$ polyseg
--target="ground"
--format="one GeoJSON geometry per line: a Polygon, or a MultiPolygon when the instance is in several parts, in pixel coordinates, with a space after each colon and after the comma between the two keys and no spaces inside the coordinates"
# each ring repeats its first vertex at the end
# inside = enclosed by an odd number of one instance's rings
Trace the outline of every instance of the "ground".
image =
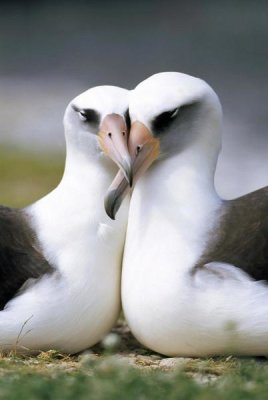
{"type": "Polygon", "coordinates": [[[149,399],[162,400],[185,399],[210,400],[267,399],[268,381],[268,364],[265,359],[239,359],[231,356],[218,358],[199,359],[185,358],[168,358],[151,352],[145,349],[137,343],[130,333],[124,321],[120,321],[113,332],[106,337],[103,342],[92,349],[75,356],[64,355],[52,350],[30,357],[20,356],[13,352],[0,358],[0,399],[25,400],[48,399],[56,399],[133,400],[145,400],[149,399]]]}
{"type": "MultiPolygon", "coordinates": [[[[186,399],[209,400],[268,399],[268,363],[265,358],[260,359],[241,359],[230,356],[204,359],[180,358],[168,358],[145,349],[133,338],[124,320],[121,319],[110,335],[92,349],[75,356],[60,354],[52,349],[33,357],[20,356],[14,352],[0,356],[0,399],[25,400],[39,399],[50,400],[70,399],[145,400],[149,399],[160,400],[186,399]]],[[[16,151],[3,147],[0,151],[0,204],[19,207],[24,206],[44,195],[58,183],[63,170],[63,162],[64,158],[62,154],[36,155],[16,151]]]]}

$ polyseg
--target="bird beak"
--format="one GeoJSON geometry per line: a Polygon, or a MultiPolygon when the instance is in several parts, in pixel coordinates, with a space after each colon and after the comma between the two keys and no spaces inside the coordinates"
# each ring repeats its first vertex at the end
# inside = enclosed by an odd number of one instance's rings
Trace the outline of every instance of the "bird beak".
{"type": "Polygon", "coordinates": [[[134,183],[136,183],[139,178],[150,166],[158,157],[160,153],[160,143],[159,139],[154,137],[150,130],[142,123],[138,121],[136,121],[132,124],[129,139],[128,146],[132,164],[133,176],[134,183]]]}
{"type": "Polygon", "coordinates": [[[105,116],[100,126],[100,130],[98,135],[99,139],[99,143],[101,148],[105,154],[109,156],[118,166],[122,171],[128,182],[130,186],[132,186],[133,176],[132,174],[131,159],[128,149],[128,131],[126,123],[123,117],[117,114],[110,114],[105,116]]]}
{"type": "Polygon", "coordinates": [[[113,220],[115,219],[115,216],[120,207],[123,200],[127,194],[130,190],[130,188],[129,183],[128,183],[122,170],[119,170],[117,174],[109,188],[105,197],[104,202],[105,210],[108,216],[113,220]]]}
{"type": "MultiPolygon", "coordinates": [[[[132,124],[128,144],[129,152],[131,156],[132,170],[134,185],[139,178],[159,156],[160,150],[160,144],[159,139],[153,137],[152,133],[150,131],[145,125],[137,121],[132,124]]],[[[125,175],[124,170],[121,169],[116,176],[105,197],[105,208],[106,212],[110,218],[115,219],[115,216],[124,198],[129,191],[129,187],[124,175],[125,175]]]]}

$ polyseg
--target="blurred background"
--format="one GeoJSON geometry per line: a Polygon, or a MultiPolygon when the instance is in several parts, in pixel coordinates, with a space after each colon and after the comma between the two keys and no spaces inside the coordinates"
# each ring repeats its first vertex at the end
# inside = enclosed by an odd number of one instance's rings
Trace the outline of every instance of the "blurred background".
{"type": "Polygon", "coordinates": [[[63,168],[65,146],[62,125],[62,118],[66,106],[73,97],[92,86],[102,84],[112,84],[132,89],[140,81],[156,72],[173,70],[188,73],[205,79],[217,92],[222,102],[224,113],[223,148],[216,173],[216,185],[219,192],[224,198],[232,198],[268,184],[268,1],[230,1],[204,0],[200,1],[150,0],[127,2],[122,0],[82,1],[8,1],[0,2],[0,202],[11,205],[24,205],[43,195],[59,181],[63,168]]]}

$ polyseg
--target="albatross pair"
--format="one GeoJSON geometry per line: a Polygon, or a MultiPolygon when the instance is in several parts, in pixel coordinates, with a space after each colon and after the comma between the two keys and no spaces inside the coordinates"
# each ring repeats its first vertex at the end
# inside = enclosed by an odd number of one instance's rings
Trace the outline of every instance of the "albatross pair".
{"type": "Polygon", "coordinates": [[[122,301],[125,314],[133,333],[147,347],[167,355],[195,355],[218,354],[229,351],[245,354],[265,354],[268,350],[268,287],[259,280],[268,278],[267,268],[268,252],[267,230],[268,192],[266,188],[234,201],[226,202],[220,199],[215,192],[213,180],[220,145],[221,111],[219,100],[211,88],[201,80],[178,73],[161,73],[146,80],[129,94],[127,90],[111,87],[94,88],[73,100],[67,108],[64,121],[67,145],[67,155],[64,176],[58,187],[50,194],[24,210],[1,209],[0,288],[0,346],[5,349],[17,347],[35,350],[53,348],[72,353],[93,345],[112,327],[118,315],[120,303],[120,270],[122,253],[125,240],[122,280],[122,301]],[[135,184],[128,212],[129,201],[125,201],[114,222],[105,215],[103,201],[107,188],[116,172],[107,155],[121,168],[105,198],[106,211],[113,219],[132,182],[135,184]],[[127,151],[128,105],[132,124],[127,151]]]}
{"type": "MultiPolygon", "coordinates": [[[[179,73],[159,73],[140,83],[129,96],[129,112],[132,124],[128,146],[132,161],[133,177],[135,185],[130,203],[122,273],[122,304],[127,321],[135,337],[147,347],[163,354],[173,356],[201,356],[230,352],[248,355],[263,355],[268,353],[268,286],[264,281],[268,279],[268,187],[231,201],[222,201],[214,189],[214,175],[221,144],[222,111],[218,96],[203,80],[179,73]],[[146,171],[155,159],[154,165],[146,171]]],[[[127,190],[127,182],[120,172],[110,190],[105,201],[107,212],[113,219],[127,190]]]]}

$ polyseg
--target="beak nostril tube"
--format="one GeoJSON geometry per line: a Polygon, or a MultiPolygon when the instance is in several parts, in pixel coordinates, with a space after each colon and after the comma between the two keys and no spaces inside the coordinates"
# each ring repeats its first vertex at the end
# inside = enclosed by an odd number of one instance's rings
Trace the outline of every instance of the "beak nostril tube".
{"type": "Polygon", "coordinates": [[[142,146],[138,145],[136,148],[136,156],[141,152],[142,148],[142,146]]]}
{"type": "Polygon", "coordinates": [[[125,136],[126,132],[124,131],[123,130],[122,135],[125,136]]]}
{"type": "Polygon", "coordinates": [[[108,134],[109,139],[110,138],[112,137],[112,133],[110,131],[108,134]]]}

